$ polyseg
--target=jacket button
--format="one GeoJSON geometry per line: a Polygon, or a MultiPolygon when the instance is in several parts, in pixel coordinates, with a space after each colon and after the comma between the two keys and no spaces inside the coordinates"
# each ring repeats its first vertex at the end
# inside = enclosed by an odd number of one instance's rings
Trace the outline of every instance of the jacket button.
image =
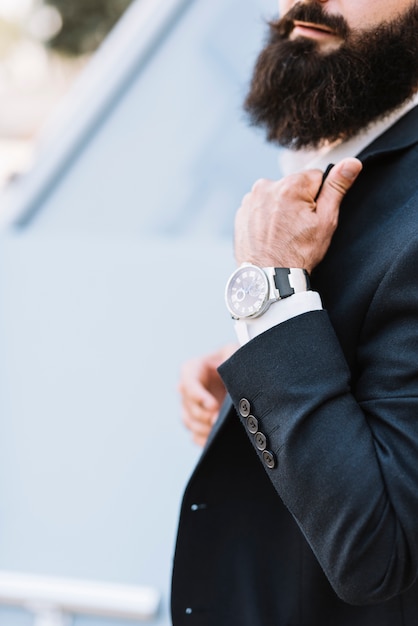
{"type": "Polygon", "coordinates": [[[192,608],[186,608],[185,612],[187,615],[191,615],[193,612],[192,608]]]}
{"type": "Polygon", "coordinates": [[[275,457],[273,453],[267,450],[264,450],[262,457],[265,464],[269,469],[274,469],[276,465],[276,461],[275,457]]]}
{"type": "Polygon", "coordinates": [[[267,439],[265,435],[261,432],[257,432],[255,435],[255,440],[257,448],[261,451],[265,450],[267,446],[267,439]]]}
{"type": "Polygon", "coordinates": [[[250,404],[248,400],[244,398],[240,400],[239,405],[239,411],[240,415],[244,418],[248,417],[250,413],[250,404]]]}
{"type": "Polygon", "coordinates": [[[250,415],[249,415],[246,422],[248,430],[251,434],[256,434],[258,430],[258,421],[254,416],[250,415]]]}

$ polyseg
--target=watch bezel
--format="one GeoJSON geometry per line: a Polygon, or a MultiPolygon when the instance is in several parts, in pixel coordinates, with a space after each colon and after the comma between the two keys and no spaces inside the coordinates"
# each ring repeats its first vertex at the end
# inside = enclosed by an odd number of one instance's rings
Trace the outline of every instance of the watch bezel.
{"type": "Polygon", "coordinates": [[[270,292],[270,286],[268,277],[265,271],[258,266],[246,262],[234,270],[227,282],[225,290],[225,300],[227,308],[233,319],[237,320],[242,319],[253,319],[263,314],[268,307],[270,292]],[[263,300],[257,310],[252,313],[244,314],[240,314],[233,305],[231,293],[231,286],[244,271],[253,271],[257,273],[263,281],[265,287],[263,300]]]}

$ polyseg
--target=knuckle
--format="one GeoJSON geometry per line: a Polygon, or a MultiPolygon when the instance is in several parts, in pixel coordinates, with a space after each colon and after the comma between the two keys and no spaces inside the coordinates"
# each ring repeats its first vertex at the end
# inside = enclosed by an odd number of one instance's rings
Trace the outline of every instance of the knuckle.
{"type": "Polygon", "coordinates": [[[289,197],[294,194],[295,188],[295,182],[292,177],[287,177],[279,182],[276,186],[275,193],[276,191],[276,198],[278,199],[281,197],[289,197]]]}
{"type": "Polygon", "coordinates": [[[246,204],[247,206],[251,199],[251,192],[247,192],[249,193],[245,194],[242,200],[241,205],[239,210],[245,208],[246,204]]]}
{"type": "Polygon", "coordinates": [[[330,188],[338,193],[338,194],[343,195],[348,191],[348,187],[342,180],[338,179],[332,179],[331,181],[330,179],[328,184],[330,188]]]}
{"type": "Polygon", "coordinates": [[[204,416],[204,412],[202,410],[201,406],[197,403],[195,402],[191,408],[191,412],[193,417],[193,419],[200,421],[202,420],[204,416]]]}
{"type": "Polygon", "coordinates": [[[252,187],[251,191],[254,192],[258,192],[264,190],[268,184],[271,182],[267,179],[261,178],[257,180],[256,180],[252,187]]]}

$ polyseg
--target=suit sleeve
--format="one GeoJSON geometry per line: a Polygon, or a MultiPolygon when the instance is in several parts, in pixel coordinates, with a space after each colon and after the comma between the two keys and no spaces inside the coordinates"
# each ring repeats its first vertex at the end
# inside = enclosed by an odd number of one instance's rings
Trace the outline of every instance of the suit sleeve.
{"type": "MultiPolygon", "coordinates": [[[[358,344],[357,359],[360,375],[354,389],[346,361],[326,311],[306,313],[278,325],[246,344],[219,368],[220,373],[238,412],[242,398],[247,399],[275,461],[274,467],[266,470],[277,492],[296,520],[336,593],[345,601],[356,605],[385,601],[407,589],[416,580],[418,560],[418,282],[415,278],[418,266],[418,246],[416,242],[398,256],[378,286],[364,321],[358,344]]],[[[257,449],[255,435],[248,434],[263,463],[263,453],[257,449]]]]}

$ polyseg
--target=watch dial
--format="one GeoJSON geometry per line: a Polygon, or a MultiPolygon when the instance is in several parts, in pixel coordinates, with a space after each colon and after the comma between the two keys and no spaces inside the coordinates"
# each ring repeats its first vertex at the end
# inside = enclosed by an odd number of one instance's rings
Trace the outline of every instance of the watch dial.
{"type": "Polygon", "coordinates": [[[227,302],[229,310],[234,317],[249,317],[256,316],[264,306],[268,295],[268,282],[267,278],[262,270],[258,268],[248,267],[239,268],[233,275],[227,287],[227,302]]]}

